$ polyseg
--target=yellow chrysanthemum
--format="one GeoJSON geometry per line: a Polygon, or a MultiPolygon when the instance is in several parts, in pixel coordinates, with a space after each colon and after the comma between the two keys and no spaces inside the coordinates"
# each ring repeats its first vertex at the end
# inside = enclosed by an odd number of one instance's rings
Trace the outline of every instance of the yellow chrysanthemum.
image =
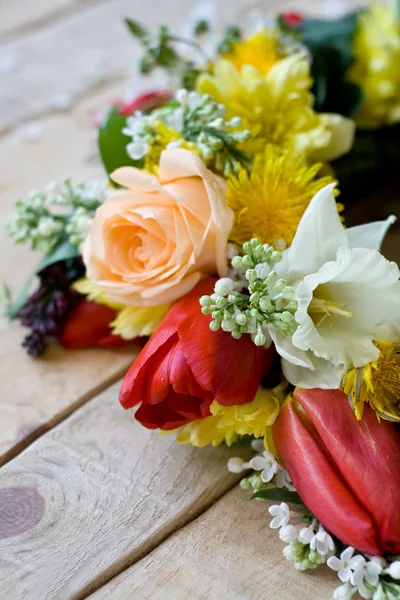
{"type": "Polygon", "coordinates": [[[310,67],[306,53],[297,52],[276,62],[265,75],[251,65],[244,65],[239,73],[233,64],[225,59],[215,62],[213,75],[205,74],[199,77],[197,85],[199,92],[209,94],[226,106],[228,118],[237,116],[242,118],[242,128],[251,130],[255,141],[249,151],[254,151],[263,148],[266,143],[272,143],[282,148],[291,146],[298,152],[312,161],[324,161],[331,160],[349,151],[352,145],[354,134],[354,123],[350,120],[335,114],[317,114],[313,109],[314,98],[310,92],[312,81],[310,74],[310,67]]]}
{"type": "Polygon", "coordinates": [[[149,336],[155,331],[169,309],[170,304],[148,307],[136,307],[126,306],[112,301],[104,291],[88,278],[82,278],[74,283],[72,287],[81,294],[86,295],[89,300],[105,305],[113,309],[118,311],[117,317],[110,325],[113,335],[119,335],[124,339],[129,340],[144,336],[149,336]]]}
{"type": "Polygon", "coordinates": [[[180,429],[177,436],[177,442],[184,444],[189,443],[197,447],[203,447],[211,444],[216,447],[224,441],[229,447],[244,435],[252,435],[258,438],[264,438],[264,444],[267,450],[274,451],[271,433],[271,427],[279,414],[280,403],[284,398],[285,383],[272,390],[268,390],[260,387],[254,399],[251,403],[227,407],[219,405],[215,400],[211,406],[212,416],[189,423],[180,429]]]}
{"type": "Polygon", "coordinates": [[[321,189],[334,181],[330,175],[315,179],[322,166],[319,162],[311,167],[305,166],[302,158],[289,149],[282,154],[274,145],[268,145],[264,151],[255,157],[252,171],[250,175],[242,169],[238,176],[232,176],[228,179],[227,190],[227,202],[235,214],[235,222],[230,236],[232,240],[241,245],[246,241],[254,237],[258,238],[263,243],[267,243],[281,249],[291,244],[301,218],[304,212],[314,195],[321,189]]]}
{"type": "Polygon", "coordinates": [[[115,302],[111,300],[108,296],[101,288],[88,278],[84,277],[76,281],[72,284],[72,288],[76,290],[80,294],[87,296],[87,299],[109,307],[116,310],[124,309],[124,305],[115,302]]]}
{"type": "Polygon", "coordinates": [[[164,305],[148,307],[135,307],[129,306],[120,310],[115,320],[110,325],[113,330],[113,334],[118,335],[127,340],[134,339],[137,337],[148,336],[154,333],[169,309],[170,304],[164,304],[164,305]]]}
{"type": "Polygon", "coordinates": [[[396,1],[394,0],[389,5],[375,4],[359,15],[358,28],[353,41],[353,51],[355,59],[348,73],[349,79],[360,86],[364,96],[364,100],[356,119],[360,127],[375,128],[388,124],[400,123],[400,20],[396,10],[396,1]]]}
{"type": "Polygon", "coordinates": [[[144,165],[144,169],[149,172],[157,175],[162,151],[166,149],[169,144],[175,142],[180,142],[179,147],[189,150],[196,154],[199,154],[199,150],[195,144],[182,139],[182,134],[160,121],[158,121],[153,126],[157,133],[155,140],[151,144],[148,152],[145,157],[144,165]]]}
{"type": "Polygon", "coordinates": [[[357,419],[361,419],[365,403],[369,404],[376,412],[379,417],[394,421],[400,421],[400,344],[383,340],[374,343],[380,351],[380,355],[378,359],[361,368],[352,368],[343,378],[343,390],[351,399],[357,419]]]}
{"type": "Polygon", "coordinates": [[[231,62],[239,72],[244,65],[250,65],[258,69],[261,73],[266,74],[270,69],[279,59],[276,35],[273,31],[264,30],[255,34],[243,41],[233,42],[231,52],[222,54],[222,58],[231,62]]]}

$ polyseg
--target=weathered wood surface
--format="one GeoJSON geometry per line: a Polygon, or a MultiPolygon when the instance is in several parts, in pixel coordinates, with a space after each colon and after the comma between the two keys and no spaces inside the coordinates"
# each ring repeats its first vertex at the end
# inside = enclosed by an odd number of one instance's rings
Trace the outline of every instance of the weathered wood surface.
{"type": "Polygon", "coordinates": [[[176,444],[173,436],[161,436],[143,428],[117,404],[118,385],[114,385],[33,444],[23,453],[3,467],[0,473],[0,598],[6,600],[32,600],[80,598],[147,553],[169,535],[197,516],[234,485],[238,477],[227,473],[226,462],[231,453],[228,449],[205,449],[201,451],[176,444]]]}
{"type": "Polygon", "coordinates": [[[89,600],[122,600],[128,598],[144,600],[187,600],[191,599],[212,600],[226,599],[233,600],[318,600],[329,599],[338,581],[335,574],[327,568],[299,573],[283,556],[281,551],[285,544],[279,540],[277,532],[269,528],[268,504],[264,501],[248,501],[249,495],[237,486],[200,517],[176,533],[141,560],[91,596],[89,600]]]}
{"type": "MultiPolygon", "coordinates": [[[[66,352],[56,347],[41,361],[31,361],[20,347],[22,329],[0,322],[0,455],[4,461],[16,455],[39,435],[44,434],[0,470],[0,600],[69,600],[87,597],[95,588],[98,599],[237,599],[328,600],[337,581],[330,571],[300,575],[283,559],[277,534],[269,530],[265,503],[246,503],[246,494],[238,489],[223,496],[237,480],[225,471],[225,461],[232,451],[217,449],[197,450],[175,445],[174,441],[141,428],[117,405],[118,383],[96,397],[96,393],[120,376],[130,362],[135,350],[66,352]]],[[[4,134],[0,146],[0,222],[8,218],[14,197],[66,175],[88,179],[103,174],[98,165],[87,161],[94,110],[126,88],[129,75],[134,73],[139,47],[123,28],[122,17],[128,15],[153,27],[164,22],[179,30],[196,0],[56,0],[0,0],[0,133],[4,134]],[[26,142],[24,123],[36,118],[41,134],[39,141],[26,142]],[[69,107],[65,112],[58,112],[62,98],[69,107]]],[[[362,3],[358,1],[291,1],[218,0],[214,17],[220,23],[241,20],[248,5],[272,11],[289,7],[309,12],[337,14],[362,3]]],[[[0,275],[15,293],[37,259],[27,248],[13,246],[2,231],[0,235],[0,275]]],[[[389,258],[399,258],[398,230],[392,229],[386,247],[389,258]]],[[[371,213],[355,211],[353,220],[360,222],[381,216],[370,203],[371,213]]],[[[135,77],[129,86],[133,89],[151,86],[135,77]]],[[[397,212],[398,198],[394,199],[392,211],[397,212]]]]}
{"type": "MultiPolygon", "coordinates": [[[[138,351],[135,345],[115,350],[64,351],[59,347],[52,347],[41,360],[31,360],[20,345],[26,330],[15,323],[11,324],[2,316],[0,322],[0,360],[2,376],[0,386],[0,464],[18,451],[38,435],[55,424],[72,410],[121,376],[130,364],[138,351]]],[[[68,115],[55,115],[42,120],[43,138],[37,143],[27,143],[17,131],[5,137],[0,145],[0,162],[2,166],[0,196],[0,220],[2,224],[10,217],[14,200],[31,189],[44,189],[49,180],[63,178],[70,171],[75,179],[105,177],[100,166],[88,162],[88,157],[92,149],[90,137],[93,125],[92,107],[100,106],[119,90],[114,87],[82,103],[68,115]]],[[[0,277],[9,287],[14,296],[38,261],[38,257],[26,246],[15,246],[5,234],[3,227],[0,237],[0,277]]]]}

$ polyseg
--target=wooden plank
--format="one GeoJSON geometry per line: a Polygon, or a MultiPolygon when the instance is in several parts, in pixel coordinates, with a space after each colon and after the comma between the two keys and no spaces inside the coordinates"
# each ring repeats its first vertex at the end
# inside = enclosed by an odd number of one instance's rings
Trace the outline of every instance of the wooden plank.
{"type": "Polygon", "coordinates": [[[239,476],[227,473],[226,462],[232,451],[225,448],[200,450],[176,444],[173,436],[161,436],[140,426],[131,415],[122,410],[117,400],[119,385],[114,385],[100,396],[92,400],[60,425],[38,440],[16,458],[3,467],[0,473],[0,598],[6,600],[80,599],[150,551],[175,530],[191,521],[234,485],[239,476]]]}
{"type": "Polygon", "coordinates": [[[283,544],[276,533],[268,527],[269,518],[264,501],[249,501],[244,491],[236,487],[196,520],[177,532],[145,557],[90,596],[90,600],[122,600],[128,598],[144,600],[187,600],[191,599],[214,600],[225,598],[232,600],[331,600],[333,589],[340,583],[335,574],[327,568],[299,573],[282,555],[283,544]]]}
{"type": "MultiPolygon", "coordinates": [[[[3,84],[0,91],[0,132],[19,124],[23,120],[36,118],[54,107],[54,97],[67,94],[74,100],[98,84],[128,73],[137,81],[137,60],[141,53],[138,43],[134,40],[123,23],[123,17],[130,16],[152,27],[163,23],[172,26],[177,32],[187,18],[191,8],[196,4],[196,0],[171,0],[164,2],[153,0],[132,4],[131,0],[116,0],[88,9],[14,42],[3,46],[1,50],[2,54],[14,55],[20,59],[21,66],[2,75],[3,84]]],[[[222,8],[218,5],[218,13],[230,21],[234,9],[241,5],[242,0],[221,0],[222,8]]]]}
{"type": "Polygon", "coordinates": [[[63,18],[67,14],[74,10],[100,0],[57,0],[56,2],[53,0],[18,0],[18,7],[16,10],[16,3],[12,0],[0,0],[0,12],[2,16],[0,23],[0,34],[2,42],[8,39],[12,36],[20,35],[28,30],[42,26],[52,20],[63,18]]]}
{"type": "MultiPolygon", "coordinates": [[[[3,375],[0,386],[0,464],[11,457],[44,431],[52,426],[89,398],[121,376],[130,364],[138,349],[133,346],[116,350],[101,350],[65,351],[60,348],[52,348],[42,360],[31,360],[20,346],[25,330],[15,324],[10,325],[2,316],[0,322],[0,362],[3,375]]],[[[87,179],[104,176],[99,164],[88,163],[93,116],[89,113],[94,107],[103,105],[106,97],[112,96],[119,91],[113,88],[83,102],[73,113],[55,116],[43,121],[43,139],[36,143],[26,143],[17,132],[7,137],[0,146],[0,162],[3,166],[0,182],[0,220],[3,225],[9,217],[14,199],[32,189],[44,189],[48,181],[64,177],[68,170],[74,177],[87,179]]],[[[0,237],[0,276],[15,295],[24,281],[38,261],[38,257],[26,246],[16,247],[6,235],[3,226],[0,237]]]]}
{"type": "MultiPolygon", "coordinates": [[[[67,95],[74,101],[96,85],[127,73],[137,82],[137,60],[140,55],[140,47],[128,32],[122,21],[124,17],[130,16],[152,28],[161,23],[171,26],[177,33],[190,16],[192,9],[199,3],[194,0],[180,0],[136,2],[133,7],[131,0],[115,0],[99,4],[90,4],[88,8],[49,25],[38,31],[33,31],[19,40],[3,45],[0,50],[0,56],[15,56],[20,63],[18,67],[2,74],[2,86],[0,90],[0,134],[24,121],[35,118],[54,108],[56,99],[60,95],[67,95]]],[[[214,9],[214,21],[219,27],[236,22],[243,22],[248,8],[258,8],[268,15],[272,15],[288,6],[311,12],[326,13],[329,6],[325,2],[322,9],[319,0],[309,0],[305,2],[283,3],[279,0],[254,5],[253,0],[217,0],[214,9]]],[[[361,0],[348,0],[340,9],[359,4],[361,0]]],[[[74,0],[62,0],[69,3],[74,0]]],[[[51,0],[40,0],[47,3],[51,0]]]]}

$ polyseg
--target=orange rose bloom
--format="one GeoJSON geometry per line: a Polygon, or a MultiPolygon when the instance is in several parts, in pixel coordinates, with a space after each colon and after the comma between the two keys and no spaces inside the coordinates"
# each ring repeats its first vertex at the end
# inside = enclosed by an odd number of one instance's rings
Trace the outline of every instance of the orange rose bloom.
{"type": "Polygon", "coordinates": [[[88,277],[103,289],[112,300],[122,304],[136,306],[152,306],[172,302],[189,292],[204,275],[217,273],[222,277],[227,275],[226,243],[233,224],[233,214],[225,200],[225,182],[206,168],[201,159],[190,151],[183,149],[168,149],[161,154],[158,178],[144,171],[130,167],[121,168],[112,173],[111,179],[128,189],[116,191],[97,211],[88,236],[83,253],[88,277]]]}

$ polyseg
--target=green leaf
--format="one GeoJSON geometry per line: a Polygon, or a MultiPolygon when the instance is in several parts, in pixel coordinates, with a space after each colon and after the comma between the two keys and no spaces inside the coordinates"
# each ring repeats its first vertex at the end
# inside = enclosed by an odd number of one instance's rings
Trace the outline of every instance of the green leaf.
{"type": "Polygon", "coordinates": [[[19,311],[23,308],[26,303],[27,299],[29,295],[30,289],[36,273],[32,273],[25,282],[18,295],[15,301],[10,304],[6,312],[7,316],[11,319],[14,319],[17,315],[19,311]]]}
{"type": "Polygon", "coordinates": [[[11,298],[9,289],[5,282],[0,280],[0,305],[6,306],[7,308],[10,303],[11,298]]]}
{"type": "Polygon", "coordinates": [[[282,502],[286,502],[294,504],[303,504],[301,499],[297,492],[292,492],[282,488],[274,488],[263,488],[257,491],[252,495],[251,499],[256,499],[256,498],[268,500],[274,500],[282,502]]]}
{"type": "Polygon", "coordinates": [[[127,117],[119,115],[116,110],[112,110],[105,121],[99,129],[98,136],[98,142],[100,154],[102,161],[108,175],[118,168],[124,166],[134,166],[140,168],[143,166],[143,161],[135,161],[130,158],[126,151],[126,146],[129,142],[129,138],[122,133],[122,129],[126,126],[127,117]]]}
{"type": "Polygon", "coordinates": [[[319,112],[335,112],[350,117],[355,114],[358,110],[362,101],[362,93],[360,87],[354,84],[346,81],[347,69],[352,59],[343,48],[335,47],[328,45],[310,45],[309,48],[312,56],[311,73],[314,80],[313,91],[315,98],[315,109],[319,112]]]}
{"type": "Polygon", "coordinates": [[[40,262],[35,272],[37,274],[41,272],[44,269],[58,262],[64,261],[70,259],[77,258],[81,254],[78,247],[72,244],[67,240],[60,243],[52,252],[44,257],[40,262]]]}
{"type": "Polygon", "coordinates": [[[146,42],[148,38],[148,31],[140,24],[136,21],[132,20],[128,18],[125,18],[125,22],[129,30],[132,34],[134,36],[143,42],[146,42]]]}
{"type": "Polygon", "coordinates": [[[77,246],[72,245],[69,241],[62,241],[51,253],[47,255],[40,261],[33,274],[27,279],[17,297],[15,301],[8,307],[7,314],[10,319],[16,318],[17,314],[23,307],[26,303],[29,296],[31,286],[35,276],[47,267],[59,262],[75,258],[81,255],[77,246]]]}

